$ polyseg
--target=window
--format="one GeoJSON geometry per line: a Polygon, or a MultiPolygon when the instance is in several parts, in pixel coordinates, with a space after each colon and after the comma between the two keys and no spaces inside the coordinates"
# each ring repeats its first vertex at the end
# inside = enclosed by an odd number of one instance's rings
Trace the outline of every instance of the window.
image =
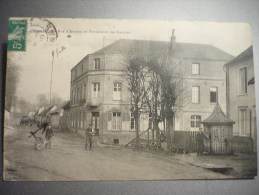
{"type": "Polygon", "coordinates": [[[75,88],[73,95],[73,104],[76,104],[75,99],[76,101],[76,90],[75,88]]]}
{"type": "Polygon", "coordinates": [[[200,64],[196,63],[193,63],[192,66],[192,74],[195,75],[199,75],[200,73],[200,64]]]}
{"type": "Polygon", "coordinates": [[[81,125],[82,117],[81,118],[82,115],[80,111],[78,113],[78,129],[81,129],[81,125]]]}
{"type": "Polygon", "coordinates": [[[83,63],[81,66],[81,76],[83,73],[83,63]]]}
{"type": "Polygon", "coordinates": [[[75,95],[74,102],[76,105],[77,101],[77,88],[75,88],[75,90],[74,97],[75,95]]]}
{"type": "Polygon", "coordinates": [[[217,101],[218,97],[218,91],[217,87],[211,87],[210,90],[210,103],[216,103],[218,100],[217,101]]]}
{"type": "Polygon", "coordinates": [[[80,113],[81,112],[77,111],[77,129],[81,128],[80,127],[80,113]]]}
{"type": "Polygon", "coordinates": [[[80,95],[80,91],[78,86],[77,91],[77,98],[76,103],[80,102],[79,101],[80,95]]]}
{"type": "Polygon", "coordinates": [[[77,69],[75,69],[75,80],[77,76],[77,69]]]}
{"type": "Polygon", "coordinates": [[[239,71],[239,94],[246,94],[247,92],[247,69],[245,66],[243,69],[242,67],[239,71]]]}
{"type": "Polygon", "coordinates": [[[100,83],[98,82],[94,82],[96,83],[92,83],[92,98],[98,98],[100,93],[100,83]]]}
{"type": "Polygon", "coordinates": [[[74,121],[73,112],[71,112],[71,126],[74,127],[74,121]]]}
{"type": "Polygon", "coordinates": [[[132,112],[130,115],[131,116],[130,121],[130,128],[131,130],[135,130],[135,122],[134,117],[132,112]]]}
{"type": "Polygon", "coordinates": [[[239,110],[239,133],[240,135],[244,135],[246,136],[250,134],[249,128],[248,126],[249,122],[248,113],[248,109],[246,108],[242,108],[240,109],[239,110]]]}
{"type": "Polygon", "coordinates": [[[94,70],[99,70],[100,68],[100,58],[95,58],[94,61],[94,70]]]}
{"type": "Polygon", "coordinates": [[[121,100],[121,98],[122,84],[119,82],[115,82],[114,85],[113,96],[113,100],[121,100]]]}
{"type": "Polygon", "coordinates": [[[200,101],[200,87],[196,86],[197,87],[192,87],[192,103],[199,103],[200,101]]]}
{"type": "Polygon", "coordinates": [[[201,125],[201,116],[197,115],[191,115],[191,127],[194,128],[199,128],[201,125]]]}
{"type": "Polygon", "coordinates": [[[84,84],[84,97],[86,100],[86,84],[84,84]]]}
{"type": "Polygon", "coordinates": [[[80,89],[80,100],[83,99],[83,86],[81,86],[80,89]]]}
{"type": "Polygon", "coordinates": [[[113,112],[112,123],[112,129],[115,130],[120,130],[121,128],[121,113],[119,112],[113,112]]]}
{"type": "Polygon", "coordinates": [[[74,91],[72,89],[71,98],[72,102],[71,100],[73,106],[74,102],[74,91]]]}

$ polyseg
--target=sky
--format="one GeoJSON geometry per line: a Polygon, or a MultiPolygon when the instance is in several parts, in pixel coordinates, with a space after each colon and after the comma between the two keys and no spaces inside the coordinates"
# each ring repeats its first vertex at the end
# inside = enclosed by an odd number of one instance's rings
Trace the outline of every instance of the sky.
{"type": "Polygon", "coordinates": [[[8,52],[9,63],[14,63],[20,67],[20,77],[16,94],[18,98],[24,99],[32,103],[36,103],[38,94],[45,94],[49,99],[52,64],[53,62],[52,83],[52,96],[55,94],[65,100],[69,100],[70,92],[70,85],[71,69],[84,57],[106,46],[119,39],[157,40],[164,41],[169,41],[174,28],[174,34],[177,42],[210,44],[234,56],[236,56],[252,45],[252,39],[251,30],[249,24],[243,23],[228,23],[206,22],[171,21],[141,20],[115,20],[107,19],[103,20],[99,19],[58,19],[50,18],[46,20],[37,18],[32,19],[26,18],[28,22],[26,42],[26,51],[22,52],[8,52]],[[41,29],[57,29],[57,34],[48,34],[41,29]],[[57,36],[52,43],[50,39],[57,36]]]}

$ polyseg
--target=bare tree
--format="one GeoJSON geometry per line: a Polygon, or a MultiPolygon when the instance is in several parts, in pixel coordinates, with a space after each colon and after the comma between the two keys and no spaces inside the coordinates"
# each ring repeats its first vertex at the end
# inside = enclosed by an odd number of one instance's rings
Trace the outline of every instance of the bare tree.
{"type": "Polygon", "coordinates": [[[163,66],[162,66],[160,75],[162,82],[162,89],[163,109],[162,107],[164,117],[166,120],[166,127],[168,142],[168,147],[171,143],[170,142],[171,132],[173,135],[174,125],[174,120],[175,114],[177,110],[177,106],[179,106],[180,100],[181,95],[183,88],[182,89],[183,82],[183,78],[180,71],[178,62],[171,56],[169,54],[168,58],[164,59],[163,60],[163,66]]]}
{"type": "Polygon", "coordinates": [[[29,112],[34,111],[35,107],[31,103],[27,101],[22,98],[21,98],[17,101],[17,105],[21,110],[21,114],[24,115],[28,115],[29,112]]]}
{"type": "MultiPolygon", "coordinates": [[[[184,82],[184,69],[181,65],[181,61],[174,56],[173,48],[168,45],[164,42],[154,41],[139,41],[139,43],[130,48],[130,51],[135,50],[134,54],[130,53],[130,63],[127,63],[127,75],[129,86],[129,90],[133,101],[131,103],[134,112],[137,111],[134,115],[134,119],[139,119],[140,109],[146,107],[153,120],[152,141],[154,141],[154,132],[156,132],[156,137],[158,140],[160,131],[159,126],[160,122],[164,121],[166,128],[168,147],[170,147],[171,137],[173,135],[175,114],[181,109],[185,101],[184,88],[183,86],[184,82]]],[[[138,129],[136,132],[138,137],[138,129]]],[[[134,121],[138,123],[137,120],[134,121]]]]}
{"type": "Polygon", "coordinates": [[[5,100],[5,108],[9,110],[10,110],[14,100],[17,87],[17,84],[19,80],[19,76],[20,68],[16,65],[13,63],[12,63],[11,59],[8,59],[8,64],[6,68],[6,83],[5,100]]]}
{"type": "Polygon", "coordinates": [[[131,105],[130,109],[133,115],[135,123],[136,139],[136,145],[138,148],[139,144],[139,118],[142,108],[143,110],[144,105],[143,100],[146,94],[145,86],[146,72],[145,73],[146,66],[146,62],[141,57],[137,56],[131,56],[131,55],[126,57],[125,61],[126,67],[126,72],[128,85],[128,89],[131,95],[130,100],[131,105]]]}

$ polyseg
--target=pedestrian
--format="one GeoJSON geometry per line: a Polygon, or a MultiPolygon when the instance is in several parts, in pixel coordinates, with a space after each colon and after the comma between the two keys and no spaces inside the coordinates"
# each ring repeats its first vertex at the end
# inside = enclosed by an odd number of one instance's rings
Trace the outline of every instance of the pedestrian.
{"type": "Polygon", "coordinates": [[[94,133],[94,131],[91,124],[89,124],[89,126],[85,131],[85,150],[87,150],[88,144],[89,141],[89,148],[91,151],[92,147],[92,137],[94,133]]]}
{"type": "Polygon", "coordinates": [[[54,133],[50,125],[48,125],[46,129],[46,132],[45,137],[47,141],[46,146],[45,144],[46,149],[48,146],[49,150],[51,147],[51,141],[52,137],[54,134],[54,133]]]}
{"type": "Polygon", "coordinates": [[[49,124],[46,120],[45,122],[42,123],[42,125],[40,125],[40,129],[43,128],[43,131],[42,133],[43,135],[46,130],[49,124]]]}
{"type": "Polygon", "coordinates": [[[201,156],[204,150],[204,139],[210,140],[209,139],[203,132],[201,127],[200,129],[199,127],[199,131],[196,136],[197,150],[197,156],[201,156]]]}

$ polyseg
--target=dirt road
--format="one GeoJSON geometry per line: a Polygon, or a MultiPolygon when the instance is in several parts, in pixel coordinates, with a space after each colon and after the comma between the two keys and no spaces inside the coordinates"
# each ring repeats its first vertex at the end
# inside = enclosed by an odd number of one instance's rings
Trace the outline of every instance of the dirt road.
{"type": "Polygon", "coordinates": [[[228,178],[228,176],[203,169],[198,167],[192,166],[172,156],[166,156],[128,149],[124,147],[116,146],[95,146],[93,150],[84,151],[84,139],[74,134],[58,133],[53,137],[51,149],[44,149],[40,151],[36,151],[33,146],[34,138],[27,138],[31,130],[35,130],[35,127],[22,126],[24,127],[17,126],[12,130],[5,130],[4,145],[4,176],[5,180],[31,181],[72,181],[101,180],[159,180],[182,179],[207,179],[228,178]]]}

